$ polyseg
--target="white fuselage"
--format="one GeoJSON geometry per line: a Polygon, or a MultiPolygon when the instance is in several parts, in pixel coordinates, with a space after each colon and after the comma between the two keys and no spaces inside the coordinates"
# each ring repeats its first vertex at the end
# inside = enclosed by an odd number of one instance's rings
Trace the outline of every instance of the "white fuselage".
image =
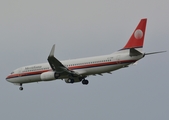
{"type": "MultiPolygon", "coordinates": [[[[71,70],[79,74],[86,75],[86,76],[100,74],[100,75],[103,73],[110,73],[110,72],[121,68],[126,67],[131,64],[135,63],[135,62],[143,57],[143,55],[135,56],[131,57],[130,55],[129,57],[129,50],[125,50],[121,51],[118,51],[112,54],[101,56],[92,57],[77,59],[61,61],[62,64],[70,70],[71,70]]],[[[38,64],[27,66],[22,67],[15,70],[8,76],[6,77],[7,81],[18,84],[20,83],[24,83],[37,82],[42,81],[40,75],[45,72],[52,71],[51,67],[50,67],[49,63],[41,63],[43,64],[38,64]]],[[[60,76],[59,79],[66,79],[70,76],[60,76]]]]}
{"type": "Polygon", "coordinates": [[[110,73],[115,70],[122,68],[127,67],[131,64],[133,64],[137,61],[142,58],[146,55],[160,53],[162,52],[144,53],[142,51],[146,27],[147,19],[145,18],[141,19],[139,23],[133,32],[125,46],[123,47],[119,50],[118,51],[108,55],[92,57],[77,59],[70,60],[60,61],[54,56],[55,46],[55,44],[53,45],[49,55],[47,59],[49,63],[38,64],[22,67],[15,70],[9,75],[7,76],[6,80],[12,83],[20,85],[20,90],[23,90],[22,84],[27,83],[43,81],[50,81],[58,79],[64,79],[66,83],[69,83],[82,82],[83,85],[86,85],[90,82],[85,78],[91,75],[101,75],[104,73],[110,73]]]}

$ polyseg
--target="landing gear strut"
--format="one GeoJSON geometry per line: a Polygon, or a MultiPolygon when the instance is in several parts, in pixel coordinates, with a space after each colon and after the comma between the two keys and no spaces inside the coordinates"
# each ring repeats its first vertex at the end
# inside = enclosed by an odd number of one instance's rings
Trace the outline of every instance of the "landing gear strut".
{"type": "Polygon", "coordinates": [[[22,91],[23,90],[22,83],[20,83],[20,88],[18,89],[22,91]]]}

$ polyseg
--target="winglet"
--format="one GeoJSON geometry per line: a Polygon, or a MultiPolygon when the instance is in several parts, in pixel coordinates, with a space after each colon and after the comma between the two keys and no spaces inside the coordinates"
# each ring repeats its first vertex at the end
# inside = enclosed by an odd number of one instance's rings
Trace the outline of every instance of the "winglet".
{"type": "Polygon", "coordinates": [[[49,57],[50,57],[54,56],[55,46],[55,44],[54,44],[49,55],[49,57]]]}

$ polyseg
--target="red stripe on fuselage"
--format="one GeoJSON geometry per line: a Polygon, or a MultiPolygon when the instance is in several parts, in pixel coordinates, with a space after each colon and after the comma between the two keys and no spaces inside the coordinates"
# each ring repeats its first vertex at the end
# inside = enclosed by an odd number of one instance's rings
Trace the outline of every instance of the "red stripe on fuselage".
{"type": "Polygon", "coordinates": [[[36,75],[40,74],[44,72],[51,71],[49,70],[41,70],[41,71],[27,72],[22,73],[18,74],[12,74],[8,76],[7,77],[6,79],[14,78],[19,77],[25,76],[36,75]]]}
{"type": "MultiPolygon", "coordinates": [[[[70,70],[81,69],[88,68],[99,67],[111,65],[121,64],[128,63],[133,63],[137,61],[138,60],[124,60],[120,61],[116,61],[108,62],[101,63],[89,64],[78,66],[73,66],[67,68],[70,70]]],[[[43,70],[41,71],[27,72],[19,74],[12,74],[8,76],[7,77],[6,79],[16,78],[17,77],[21,77],[33,75],[38,75],[44,72],[50,71],[52,70],[43,70]]]]}

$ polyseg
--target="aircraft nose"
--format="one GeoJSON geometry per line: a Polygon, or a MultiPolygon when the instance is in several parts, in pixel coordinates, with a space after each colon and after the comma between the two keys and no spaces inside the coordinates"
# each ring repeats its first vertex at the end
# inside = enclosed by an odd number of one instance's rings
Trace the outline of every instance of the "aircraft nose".
{"type": "Polygon", "coordinates": [[[10,76],[9,74],[6,78],[6,81],[11,82],[10,80],[10,76]]]}
{"type": "Polygon", "coordinates": [[[6,81],[9,81],[8,76],[6,77],[6,81]]]}

